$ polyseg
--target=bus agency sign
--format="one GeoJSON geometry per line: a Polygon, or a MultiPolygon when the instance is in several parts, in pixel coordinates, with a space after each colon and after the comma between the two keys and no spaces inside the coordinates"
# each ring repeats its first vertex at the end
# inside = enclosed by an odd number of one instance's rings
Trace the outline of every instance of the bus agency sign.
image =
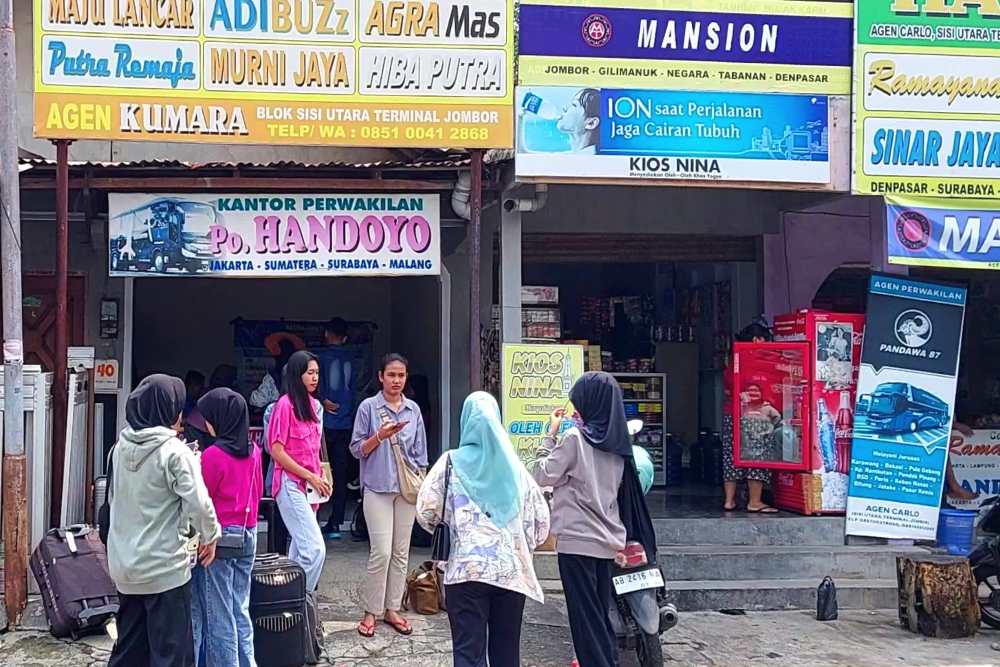
{"type": "Polygon", "coordinates": [[[1000,0],[856,0],[856,26],[854,118],[855,152],[853,191],[862,194],[981,198],[1000,198],[997,185],[1000,174],[1000,36],[1000,0]]]}
{"type": "Polygon", "coordinates": [[[39,0],[34,3],[35,135],[44,138],[142,140],[214,143],[493,148],[512,146],[513,0],[128,0],[39,0]]]}

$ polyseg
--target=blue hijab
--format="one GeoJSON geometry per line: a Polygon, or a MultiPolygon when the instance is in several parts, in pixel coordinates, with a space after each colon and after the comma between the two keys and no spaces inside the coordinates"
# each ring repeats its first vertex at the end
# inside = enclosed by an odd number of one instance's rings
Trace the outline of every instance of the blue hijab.
{"type": "Polygon", "coordinates": [[[505,527],[520,512],[526,491],[524,483],[524,468],[517,456],[500,418],[500,412],[497,402],[490,394],[483,392],[474,392],[465,400],[460,423],[461,430],[459,447],[450,453],[454,473],[458,476],[470,498],[488,515],[497,527],[505,527]]]}

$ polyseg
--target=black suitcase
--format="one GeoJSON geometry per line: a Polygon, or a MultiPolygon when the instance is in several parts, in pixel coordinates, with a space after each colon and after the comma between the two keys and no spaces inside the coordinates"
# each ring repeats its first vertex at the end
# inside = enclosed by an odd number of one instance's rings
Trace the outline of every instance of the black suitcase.
{"type": "Polygon", "coordinates": [[[312,601],[306,593],[305,573],[301,566],[278,554],[265,554],[257,557],[252,570],[250,601],[250,613],[254,629],[254,642],[255,658],[259,667],[300,667],[304,664],[317,664],[319,649],[316,644],[318,624],[315,607],[310,608],[312,601]]]}
{"type": "Polygon", "coordinates": [[[118,612],[119,605],[118,592],[108,572],[106,551],[96,531],[86,525],[76,525],[49,530],[31,556],[30,567],[39,587],[51,633],[58,638],[70,637],[74,638],[102,631],[105,622],[118,612]]]}

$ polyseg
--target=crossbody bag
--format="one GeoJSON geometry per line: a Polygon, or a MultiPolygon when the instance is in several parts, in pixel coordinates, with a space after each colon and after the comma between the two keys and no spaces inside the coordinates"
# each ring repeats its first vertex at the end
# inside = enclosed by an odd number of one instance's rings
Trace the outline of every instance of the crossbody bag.
{"type": "Polygon", "coordinates": [[[260,472],[260,457],[258,456],[254,463],[248,487],[248,493],[246,502],[244,522],[242,530],[239,534],[223,532],[216,546],[216,559],[234,559],[246,556],[247,538],[246,534],[249,523],[251,500],[254,490],[255,482],[260,472]]]}
{"type": "MultiPolygon", "coordinates": [[[[411,504],[416,504],[418,494],[425,476],[425,471],[412,467],[402,450],[402,446],[398,432],[389,438],[397,468],[398,480],[401,495],[405,501],[411,504]]],[[[377,409],[383,426],[397,423],[383,406],[377,409]]]]}

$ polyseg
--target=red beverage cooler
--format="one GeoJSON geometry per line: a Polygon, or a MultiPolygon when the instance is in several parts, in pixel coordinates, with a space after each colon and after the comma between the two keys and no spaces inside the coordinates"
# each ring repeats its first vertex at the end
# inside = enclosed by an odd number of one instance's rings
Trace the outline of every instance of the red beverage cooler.
{"type": "Polygon", "coordinates": [[[734,464],[738,467],[764,468],[793,473],[803,473],[812,469],[810,394],[811,362],[810,348],[807,342],[784,342],[756,343],[736,342],[733,349],[731,412],[733,419],[733,444],[734,464]]]}
{"type": "Polygon", "coordinates": [[[798,343],[807,345],[811,377],[809,382],[808,467],[805,471],[778,470],[774,477],[774,503],[779,508],[808,515],[845,513],[857,382],[865,320],[864,316],[808,309],[776,317],[774,326],[775,340],[782,343],[798,343]]]}

